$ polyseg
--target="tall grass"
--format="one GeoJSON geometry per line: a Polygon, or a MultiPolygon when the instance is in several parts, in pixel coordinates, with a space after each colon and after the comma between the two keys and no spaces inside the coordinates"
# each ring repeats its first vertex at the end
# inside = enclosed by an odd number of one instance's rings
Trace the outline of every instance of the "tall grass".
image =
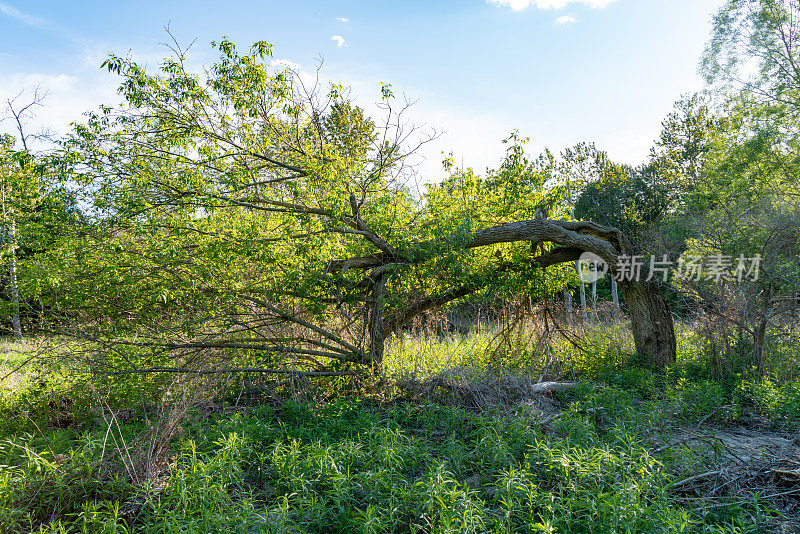
{"type": "Polygon", "coordinates": [[[629,328],[625,323],[596,323],[572,329],[569,340],[555,331],[551,332],[546,342],[531,329],[525,329],[508,334],[499,330],[480,330],[469,334],[427,335],[395,337],[390,339],[383,365],[384,373],[390,377],[413,377],[424,379],[452,368],[463,368],[482,371],[501,367],[522,371],[538,376],[546,372],[550,378],[569,377],[596,377],[606,368],[624,366],[633,355],[633,343],[629,328]]]}

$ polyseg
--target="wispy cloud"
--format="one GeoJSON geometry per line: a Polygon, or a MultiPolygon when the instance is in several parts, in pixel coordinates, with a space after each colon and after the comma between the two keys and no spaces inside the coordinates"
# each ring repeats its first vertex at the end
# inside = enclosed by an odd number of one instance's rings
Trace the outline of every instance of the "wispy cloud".
{"type": "Polygon", "coordinates": [[[570,15],[564,15],[555,19],[554,23],[558,25],[570,24],[576,22],[576,18],[574,16],[570,15]]]}
{"type": "Polygon", "coordinates": [[[289,71],[299,78],[300,81],[307,86],[313,86],[319,82],[319,72],[313,74],[303,69],[301,64],[285,58],[278,58],[271,61],[272,66],[278,69],[281,69],[289,71]]]}
{"type": "Polygon", "coordinates": [[[277,66],[297,72],[301,72],[301,65],[288,59],[282,58],[272,60],[272,66],[277,66]]]}
{"type": "Polygon", "coordinates": [[[561,9],[570,4],[582,4],[591,8],[603,8],[617,0],[486,0],[489,4],[494,5],[508,7],[515,11],[520,11],[530,7],[534,7],[540,9],[561,9]]]}
{"type": "Polygon", "coordinates": [[[340,22],[345,23],[349,22],[349,18],[345,17],[336,17],[336,21],[340,22]]]}
{"type": "Polygon", "coordinates": [[[12,6],[2,2],[0,2],[0,13],[15,19],[27,25],[35,27],[43,27],[49,24],[46,20],[24,13],[12,6]]]}
{"type": "Polygon", "coordinates": [[[337,45],[337,47],[341,47],[345,45],[345,40],[342,36],[338,35],[333,35],[330,40],[336,41],[337,45]]]}
{"type": "MultiPolygon", "coordinates": [[[[94,68],[91,72],[48,73],[36,72],[23,72],[11,74],[0,73],[0,103],[24,92],[21,103],[27,100],[32,89],[38,89],[45,97],[43,102],[44,107],[37,111],[36,116],[30,117],[25,129],[30,134],[49,133],[57,137],[69,130],[69,123],[82,120],[82,113],[91,109],[95,109],[99,103],[115,103],[116,79],[94,68]]],[[[9,133],[16,134],[11,123],[7,121],[0,123],[0,133],[9,133]]],[[[48,144],[43,141],[37,148],[44,148],[48,144]]]]}
{"type": "Polygon", "coordinates": [[[5,2],[0,0],[0,17],[5,16],[9,17],[25,25],[45,31],[53,33],[69,40],[76,44],[83,45],[87,42],[82,36],[45,18],[40,17],[26,13],[5,2]]]}

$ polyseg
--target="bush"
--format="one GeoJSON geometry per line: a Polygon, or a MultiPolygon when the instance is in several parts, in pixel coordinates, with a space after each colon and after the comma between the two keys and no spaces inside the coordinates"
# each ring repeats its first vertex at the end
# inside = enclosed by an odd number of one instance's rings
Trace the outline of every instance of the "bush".
{"type": "Polygon", "coordinates": [[[800,417],[800,379],[778,385],[769,378],[757,379],[759,380],[748,379],[744,380],[735,388],[734,395],[735,402],[743,407],[752,409],[760,416],[767,419],[773,425],[787,424],[800,417]]]}

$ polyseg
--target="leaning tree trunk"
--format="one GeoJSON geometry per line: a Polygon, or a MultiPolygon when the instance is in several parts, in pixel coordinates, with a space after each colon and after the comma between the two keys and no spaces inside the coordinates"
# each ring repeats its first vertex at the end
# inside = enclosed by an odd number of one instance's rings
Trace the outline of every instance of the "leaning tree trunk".
{"type": "Polygon", "coordinates": [[[660,369],[676,360],[676,341],[672,317],[666,300],[654,280],[646,281],[620,281],[623,296],[630,316],[635,346],[638,353],[643,356],[648,364],[660,369]]]}

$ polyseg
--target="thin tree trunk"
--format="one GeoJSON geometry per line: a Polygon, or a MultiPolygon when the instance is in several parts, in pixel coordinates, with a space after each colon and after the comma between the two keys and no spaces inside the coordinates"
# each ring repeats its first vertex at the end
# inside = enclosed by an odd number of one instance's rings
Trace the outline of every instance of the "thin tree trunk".
{"type": "Polygon", "coordinates": [[[16,252],[14,249],[15,241],[15,231],[12,223],[12,237],[11,244],[12,248],[10,260],[10,265],[9,269],[10,273],[10,286],[12,301],[13,312],[12,313],[12,326],[13,336],[16,338],[22,338],[22,333],[20,317],[20,301],[19,296],[17,275],[16,252]]]}
{"type": "Polygon", "coordinates": [[[611,280],[611,284],[613,307],[613,315],[616,322],[620,321],[620,312],[618,292],[618,288],[616,279],[612,275],[611,280]]]}
{"type": "Polygon", "coordinates": [[[16,338],[21,338],[22,334],[20,316],[20,304],[17,275],[16,250],[16,226],[13,217],[13,213],[9,208],[7,204],[5,182],[2,189],[2,210],[4,226],[8,225],[8,239],[7,244],[10,249],[9,258],[9,285],[11,294],[12,306],[12,315],[11,319],[13,336],[16,338]]]}
{"type": "Polygon", "coordinates": [[[763,372],[764,368],[764,354],[766,331],[769,321],[770,314],[768,309],[771,297],[772,287],[768,286],[764,291],[764,295],[761,318],[758,325],[753,333],[754,341],[754,359],[759,373],[763,372]]]}
{"type": "MultiPolygon", "coordinates": [[[[581,315],[583,323],[586,324],[588,319],[587,314],[585,288],[583,282],[579,281],[580,300],[581,310],[581,315]]],[[[570,181],[567,179],[566,183],[569,201],[572,205],[570,212],[570,218],[573,222],[575,219],[574,199],[572,197],[572,190],[570,181]]],[[[580,273],[580,268],[579,261],[577,260],[574,262],[576,273],[580,273]]]]}
{"type": "MultiPolygon", "coordinates": [[[[579,281],[580,300],[581,314],[582,319],[585,324],[588,320],[585,284],[581,281],[579,281]]],[[[576,272],[579,272],[579,262],[576,260],[575,265],[576,272]]]]}
{"type": "Polygon", "coordinates": [[[369,338],[370,342],[369,355],[374,365],[379,366],[382,361],[384,353],[384,341],[385,337],[384,328],[384,320],[386,288],[388,277],[387,273],[382,273],[377,276],[372,289],[372,297],[370,305],[369,338]]]}
{"type": "Polygon", "coordinates": [[[766,329],[768,322],[766,315],[759,321],[759,323],[753,334],[754,338],[754,356],[756,367],[759,373],[762,373],[764,369],[764,350],[766,333],[766,329]]]}
{"type": "Polygon", "coordinates": [[[564,289],[563,292],[564,296],[565,308],[565,312],[567,324],[571,326],[573,321],[573,310],[572,293],[570,289],[564,289]]]}
{"type": "Polygon", "coordinates": [[[597,319],[597,282],[595,279],[592,283],[592,312],[591,312],[593,321],[597,319]]]}

